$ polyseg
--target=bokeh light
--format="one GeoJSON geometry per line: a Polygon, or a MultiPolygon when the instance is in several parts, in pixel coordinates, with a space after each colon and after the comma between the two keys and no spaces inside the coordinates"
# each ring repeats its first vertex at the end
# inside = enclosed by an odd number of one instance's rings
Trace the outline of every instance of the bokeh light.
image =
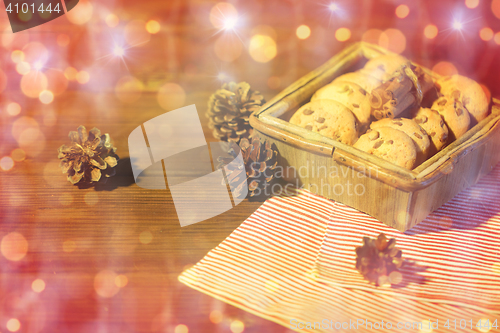
{"type": "Polygon", "coordinates": [[[397,17],[402,19],[408,16],[410,12],[410,10],[408,6],[403,4],[397,7],[395,12],[397,17]]]}
{"type": "Polygon", "coordinates": [[[47,90],[43,90],[39,95],[39,100],[44,104],[51,104],[54,99],[54,95],[51,91],[47,90]]]}
{"type": "Polygon", "coordinates": [[[22,91],[27,97],[34,98],[38,98],[41,92],[47,89],[48,83],[47,78],[44,73],[39,72],[31,70],[31,71],[22,77],[20,85],[22,91]]]}
{"type": "Polygon", "coordinates": [[[491,4],[491,8],[494,15],[499,19],[500,19],[500,0],[492,0],[491,4]]]}
{"type": "Polygon", "coordinates": [[[163,85],[159,90],[157,96],[157,100],[159,104],[163,109],[167,110],[171,110],[179,108],[183,106],[186,98],[186,95],[183,88],[180,85],[170,82],[163,85]]]}
{"type": "Polygon", "coordinates": [[[28,32],[24,32],[12,33],[12,30],[10,26],[6,26],[3,32],[0,37],[1,39],[2,46],[8,49],[20,49],[28,43],[29,43],[29,34],[28,32]]]}
{"type": "Polygon", "coordinates": [[[265,284],[265,288],[268,292],[273,293],[279,290],[280,288],[280,283],[277,281],[273,279],[268,279],[265,284]]]}
{"type": "Polygon", "coordinates": [[[494,33],[492,29],[488,27],[485,27],[481,29],[479,33],[480,37],[483,41],[488,41],[492,39],[493,39],[494,33]]]}
{"type": "Polygon", "coordinates": [[[0,169],[4,171],[10,171],[14,166],[14,160],[9,156],[5,156],[0,159],[0,169]]]}
{"type": "Polygon", "coordinates": [[[270,61],[276,57],[277,53],[277,47],[276,43],[270,36],[266,35],[261,35],[260,34],[252,36],[249,46],[249,51],[250,55],[254,60],[258,62],[265,63],[270,61]]]}
{"type": "Polygon", "coordinates": [[[78,74],[78,70],[73,67],[67,67],[64,72],[64,74],[67,79],[71,81],[76,80],[78,74]]]}
{"type": "Polygon", "coordinates": [[[463,29],[463,23],[461,21],[455,20],[452,24],[452,28],[456,30],[460,30],[459,31],[463,29]]]}
{"type": "Polygon", "coordinates": [[[148,244],[152,242],[153,238],[153,237],[152,233],[148,230],[141,232],[139,236],[139,241],[143,244],[148,244]]]}
{"type": "Polygon", "coordinates": [[[174,329],[174,333],[189,333],[189,330],[187,326],[183,324],[181,324],[177,325],[174,329]]]}
{"type": "Polygon", "coordinates": [[[144,86],[141,81],[136,78],[132,76],[125,76],[120,78],[115,86],[115,94],[119,100],[125,103],[132,103],[138,100],[141,96],[144,86]]]}
{"type": "Polygon", "coordinates": [[[395,53],[399,54],[403,52],[406,48],[406,38],[404,34],[400,30],[396,29],[387,29],[380,35],[379,40],[379,45],[395,53]]]}
{"type": "Polygon", "coordinates": [[[89,0],[80,0],[76,6],[70,11],[65,14],[66,18],[72,23],[78,25],[82,25],[90,21],[92,17],[93,13],[93,7],[89,0]]]}
{"type": "Polygon", "coordinates": [[[223,315],[221,311],[215,310],[214,310],[210,312],[209,319],[213,324],[217,324],[221,323],[223,319],[223,315]]]}
{"type": "Polygon", "coordinates": [[[378,44],[380,36],[383,32],[382,30],[376,29],[370,29],[365,32],[362,37],[362,41],[369,43],[376,44],[378,44]]]}
{"type": "Polygon", "coordinates": [[[16,67],[16,71],[21,75],[25,75],[29,73],[31,69],[30,63],[22,61],[18,63],[17,63],[16,67]]]}
{"type": "Polygon", "coordinates": [[[112,28],[116,27],[119,23],[119,19],[115,14],[111,13],[106,16],[105,21],[108,26],[112,28]]]}
{"type": "Polygon", "coordinates": [[[115,281],[117,277],[117,275],[114,271],[110,270],[102,270],[95,276],[94,281],[94,289],[99,296],[106,298],[110,298],[114,296],[119,292],[120,288],[116,285],[115,281]]]}
{"type": "MultiPolygon", "coordinates": [[[[66,206],[70,205],[73,201],[73,196],[69,193],[62,193],[59,198],[60,205],[61,204],[65,206],[66,206]]],[[[61,178],[60,175],[59,178],[61,178]]]]}
{"type": "Polygon", "coordinates": [[[497,32],[494,37],[494,40],[496,44],[500,45],[500,32],[497,32]]]}
{"type": "Polygon", "coordinates": [[[45,76],[46,75],[48,83],[47,90],[49,90],[56,96],[61,94],[66,91],[66,90],[68,86],[68,80],[65,75],[61,70],[51,69],[49,69],[44,72],[45,76]]]}
{"type": "MultiPolygon", "coordinates": [[[[67,253],[71,253],[71,252],[75,251],[76,247],[76,242],[72,240],[65,240],[62,245],[63,251],[67,253]]],[[[73,199],[71,196],[71,201],[72,203],[73,199]]]]}
{"type": "Polygon", "coordinates": [[[85,84],[89,82],[90,78],[90,74],[86,71],[82,71],[84,70],[81,71],[80,70],[76,76],[76,81],[81,84],[85,84]]]}
{"type": "Polygon", "coordinates": [[[479,0],[465,0],[465,3],[466,7],[470,8],[471,9],[476,8],[479,4],[479,0]]]}
{"type": "Polygon", "coordinates": [[[18,103],[12,102],[8,104],[6,108],[7,113],[12,116],[16,116],[20,114],[21,110],[21,106],[18,103]]]}
{"type": "Polygon", "coordinates": [[[232,333],[240,333],[244,332],[245,328],[245,326],[243,322],[239,320],[233,320],[230,325],[230,329],[232,333]]]}
{"type": "Polygon", "coordinates": [[[12,318],[7,321],[6,326],[7,330],[11,332],[16,332],[21,328],[21,324],[19,320],[16,318],[12,318]]]}
{"type": "Polygon", "coordinates": [[[496,262],[498,263],[494,263],[492,266],[492,272],[496,274],[500,275],[500,262],[496,262]]]}
{"type": "Polygon", "coordinates": [[[133,47],[137,47],[142,46],[148,42],[149,42],[151,38],[151,34],[146,30],[146,22],[139,20],[133,20],[126,25],[124,31],[125,40],[129,46],[133,47]]]}
{"type": "Polygon", "coordinates": [[[476,326],[480,332],[485,333],[491,331],[493,322],[489,319],[487,318],[482,318],[478,320],[479,325],[476,326]]]}
{"type": "Polygon", "coordinates": [[[20,50],[14,50],[11,54],[11,59],[14,63],[18,64],[17,63],[24,61],[25,55],[24,57],[24,52],[23,52],[20,50]]]}
{"type": "Polygon", "coordinates": [[[428,320],[422,320],[421,322],[422,324],[420,329],[419,327],[419,333],[431,333],[433,330],[432,326],[432,321],[428,320]]]}
{"type": "Polygon", "coordinates": [[[30,63],[32,67],[38,67],[37,70],[40,70],[47,61],[49,57],[49,52],[47,48],[42,43],[38,42],[30,42],[24,46],[22,50],[24,54],[24,61],[30,63]]]}
{"type": "Polygon", "coordinates": [[[451,63],[446,61],[444,61],[437,63],[432,69],[432,71],[440,75],[445,76],[449,76],[453,75],[458,74],[458,71],[456,67],[451,63]]]}
{"type": "Polygon", "coordinates": [[[44,290],[46,286],[45,282],[41,279],[37,279],[33,281],[31,286],[33,291],[39,293],[40,293],[44,290]]]}
{"type": "Polygon", "coordinates": [[[96,205],[98,203],[99,199],[98,194],[94,192],[89,192],[84,195],[84,200],[87,205],[92,206],[96,205]]]}
{"type": "Polygon", "coordinates": [[[238,13],[236,9],[232,4],[224,2],[220,2],[213,6],[210,12],[209,18],[212,25],[216,28],[221,30],[228,28],[228,21],[233,27],[234,29],[235,21],[238,17],[238,13]]]}
{"type": "Polygon", "coordinates": [[[351,36],[351,31],[347,28],[344,27],[337,29],[335,33],[335,37],[338,41],[343,42],[349,40],[351,36]]]}
{"type": "Polygon", "coordinates": [[[161,28],[161,26],[159,22],[155,20],[149,20],[146,24],[146,29],[148,33],[153,34],[160,32],[161,28]]]}
{"type": "Polygon", "coordinates": [[[20,117],[13,123],[12,128],[12,134],[18,143],[20,148],[26,152],[26,155],[34,157],[40,154],[44,150],[45,146],[45,137],[41,131],[38,122],[34,119],[30,117],[20,117]]]}
{"type": "Polygon", "coordinates": [[[227,62],[231,62],[239,58],[242,53],[243,47],[241,41],[234,35],[223,34],[217,38],[214,44],[214,50],[217,57],[221,60],[227,62]]]}
{"type": "Polygon", "coordinates": [[[402,282],[403,278],[403,276],[401,272],[397,271],[394,271],[389,274],[389,280],[392,285],[397,285],[402,282]]]}
{"type": "Polygon", "coordinates": [[[299,39],[306,39],[310,36],[311,32],[310,28],[306,25],[300,25],[296,30],[296,34],[299,39]]]}
{"type": "Polygon", "coordinates": [[[115,279],[115,285],[120,288],[124,288],[128,283],[128,278],[124,275],[117,275],[115,279]]]}
{"type": "Polygon", "coordinates": [[[57,44],[62,47],[65,47],[69,45],[70,41],[70,37],[66,34],[59,34],[57,38],[57,44]]]}
{"type": "Polygon", "coordinates": [[[21,162],[26,158],[26,154],[24,150],[19,148],[15,148],[11,153],[11,156],[14,161],[17,162],[21,162]]]}
{"type": "Polygon", "coordinates": [[[424,36],[429,39],[433,39],[437,36],[438,32],[438,30],[437,26],[433,25],[434,24],[430,24],[426,26],[424,30],[424,36]]]}
{"type": "Polygon", "coordinates": [[[19,261],[23,259],[26,255],[28,251],[28,243],[26,239],[25,239],[23,235],[17,232],[11,232],[2,238],[0,245],[0,250],[2,254],[7,260],[14,261],[19,261]]]}
{"type": "Polygon", "coordinates": [[[278,36],[276,30],[272,27],[268,25],[259,25],[252,29],[251,34],[252,36],[257,35],[266,35],[270,37],[275,41],[277,40],[278,36]]]}

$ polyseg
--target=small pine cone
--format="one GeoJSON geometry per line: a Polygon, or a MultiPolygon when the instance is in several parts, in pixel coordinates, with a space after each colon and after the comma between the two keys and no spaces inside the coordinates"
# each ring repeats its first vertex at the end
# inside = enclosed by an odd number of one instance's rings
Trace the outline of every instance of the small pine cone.
{"type": "Polygon", "coordinates": [[[402,251],[396,248],[396,239],[392,239],[388,240],[385,234],[381,233],[375,240],[368,237],[363,237],[363,246],[355,248],[357,256],[356,261],[356,268],[365,278],[367,280],[376,285],[382,285],[388,282],[395,284],[399,283],[401,279],[401,275],[398,269],[403,265],[402,251]]]}
{"type": "Polygon", "coordinates": [[[220,140],[238,143],[241,138],[249,138],[253,131],[249,123],[249,118],[252,113],[260,108],[265,102],[263,95],[258,92],[251,89],[249,84],[245,82],[237,83],[232,82],[226,83],[209,98],[208,105],[207,116],[209,119],[209,128],[212,129],[214,137],[220,140]]]}
{"type": "Polygon", "coordinates": [[[88,133],[84,126],[80,126],[77,131],[72,131],[68,134],[71,141],[71,146],[62,145],[58,150],[58,158],[61,159],[60,166],[63,173],[67,173],[67,180],[73,184],[82,183],[88,184],[100,181],[105,182],[107,178],[115,175],[115,167],[119,158],[115,153],[116,149],[112,144],[109,134],[101,135],[100,129],[94,128],[88,133]]]}
{"type": "MultiPolygon", "coordinates": [[[[251,137],[251,142],[245,138],[241,139],[239,144],[245,166],[245,170],[233,166],[230,159],[224,158],[219,158],[219,169],[223,166],[227,166],[226,176],[229,181],[234,184],[240,182],[235,191],[234,196],[240,198],[244,196],[243,192],[245,181],[248,186],[248,192],[251,197],[260,194],[270,183],[274,177],[275,171],[277,164],[277,151],[272,148],[270,143],[266,141],[262,143],[258,136],[251,137]]],[[[238,156],[234,150],[229,150],[234,159],[238,156]]]]}

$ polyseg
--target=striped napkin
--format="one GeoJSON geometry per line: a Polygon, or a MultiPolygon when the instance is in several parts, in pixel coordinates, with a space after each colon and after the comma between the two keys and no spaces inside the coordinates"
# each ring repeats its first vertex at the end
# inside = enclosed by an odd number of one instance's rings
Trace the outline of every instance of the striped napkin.
{"type": "Polygon", "coordinates": [[[357,211],[302,190],[296,190],[288,196],[274,197],[268,200],[227,238],[194,266],[181,274],[178,279],[184,284],[223,301],[294,330],[306,332],[340,332],[350,331],[371,332],[375,329],[430,332],[477,331],[477,323],[485,324],[488,318],[491,325],[499,314],[498,300],[500,255],[498,245],[500,188],[494,185],[500,180],[500,168],[497,169],[472,189],[465,191],[418,226],[405,233],[400,233],[357,211]],[[354,247],[360,244],[362,236],[375,236],[381,231],[397,239],[405,257],[415,261],[415,265],[404,269],[405,277],[399,288],[376,288],[363,281],[354,268],[354,247]]]}

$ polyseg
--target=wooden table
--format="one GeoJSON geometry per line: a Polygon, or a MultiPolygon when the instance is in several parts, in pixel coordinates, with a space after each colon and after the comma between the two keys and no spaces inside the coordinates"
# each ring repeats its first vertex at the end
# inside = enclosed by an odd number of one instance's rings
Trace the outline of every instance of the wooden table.
{"type": "MultiPolygon", "coordinates": [[[[213,140],[204,115],[208,96],[220,86],[219,74],[236,81],[247,81],[269,98],[298,78],[321,64],[351,41],[359,41],[367,29],[399,28],[407,37],[405,55],[430,67],[440,61],[453,61],[463,74],[472,76],[488,86],[494,96],[500,96],[497,59],[500,46],[477,38],[477,21],[471,23],[472,38],[464,33],[464,41],[444,33],[433,40],[425,40],[420,31],[431,22],[446,30],[451,6],[451,1],[411,6],[411,15],[405,20],[394,17],[394,5],[387,1],[365,1],[362,6],[345,3],[350,20],[334,17],[322,7],[309,2],[267,1],[246,2],[237,5],[243,23],[237,31],[242,41],[241,55],[233,62],[223,62],[213,51],[218,36],[208,20],[209,13],[215,2],[178,1],[115,1],[93,2],[93,15],[89,24],[77,26],[62,18],[28,32],[31,40],[44,43],[52,56],[46,66],[63,70],[68,66],[90,72],[90,81],[84,85],[71,80],[66,91],[46,105],[24,96],[19,87],[21,78],[10,58],[11,49],[5,46],[1,53],[9,83],[2,97],[0,157],[7,156],[24,141],[26,152],[34,152],[7,171],[0,170],[0,239],[14,232],[22,235],[28,243],[27,254],[16,262],[5,257],[14,250],[7,247],[0,258],[0,331],[13,324],[12,318],[19,319],[21,332],[185,332],[179,324],[187,325],[189,332],[229,332],[235,319],[244,323],[246,332],[288,332],[285,328],[247,313],[186,287],[176,280],[183,270],[201,260],[208,251],[216,246],[261,205],[260,201],[246,200],[235,208],[212,219],[183,228],[179,226],[170,192],[141,189],[134,184],[126,141],[131,131],[142,123],[175,107],[196,104],[207,139],[213,140]],[[121,158],[116,176],[103,186],[81,189],[68,183],[58,167],[57,148],[68,141],[67,134],[82,124],[89,129],[95,126],[112,136],[121,158]],[[110,56],[113,39],[123,34],[124,25],[133,20],[146,21],[150,19],[160,20],[162,29],[148,43],[128,49],[123,60],[110,56]],[[268,63],[256,63],[246,51],[253,28],[259,25],[269,25],[277,41],[278,55],[268,63]],[[143,83],[142,95],[136,101],[126,103],[116,97],[114,89],[119,79],[127,75],[133,76],[143,83]],[[157,102],[157,91],[167,82],[179,84],[187,94],[181,104],[163,110],[157,102]],[[349,42],[337,42],[333,36],[338,27],[348,26],[353,34],[349,42]],[[301,24],[308,24],[312,31],[311,37],[303,41],[296,38],[295,29],[301,24]],[[122,24],[113,29],[105,24],[106,10],[116,13],[122,24]],[[22,106],[21,114],[12,116],[5,109],[13,100],[22,106]],[[70,44],[63,47],[55,42],[62,33],[70,36],[70,44]],[[37,279],[44,280],[45,288],[39,293],[40,284],[31,285],[37,279]],[[21,137],[22,130],[34,129],[21,137]],[[269,87],[268,78],[277,77],[269,87]]],[[[499,21],[483,6],[469,11],[471,16],[483,14],[482,24],[500,31],[499,21]]]]}

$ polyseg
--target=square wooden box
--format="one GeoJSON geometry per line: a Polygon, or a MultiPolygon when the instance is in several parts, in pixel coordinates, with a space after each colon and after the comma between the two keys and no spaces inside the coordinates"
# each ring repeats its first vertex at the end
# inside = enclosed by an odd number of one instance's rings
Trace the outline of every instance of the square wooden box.
{"type": "MultiPolygon", "coordinates": [[[[409,170],[399,167],[380,158],[318,134],[291,124],[287,121],[300,106],[308,102],[316,90],[332,81],[335,77],[358,68],[364,61],[390,52],[375,45],[359,42],[347,48],[320,67],[301,78],[268,102],[255,114],[251,117],[250,122],[260,137],[275,144],[279,152],[279,175],[290,182],[320,195],[340,202],[364,212],[401,231],[406,231],[425,219],[429,214],[451,199],[462,190],[473,185],[484,175],[490,172],[500,159],[500,100],[493,99],[489,116],[467,132],[465,135],[413,170],[409,170]]],[[[424,68],[427,73],[435,78],[439,76],[424,68]]]]}

